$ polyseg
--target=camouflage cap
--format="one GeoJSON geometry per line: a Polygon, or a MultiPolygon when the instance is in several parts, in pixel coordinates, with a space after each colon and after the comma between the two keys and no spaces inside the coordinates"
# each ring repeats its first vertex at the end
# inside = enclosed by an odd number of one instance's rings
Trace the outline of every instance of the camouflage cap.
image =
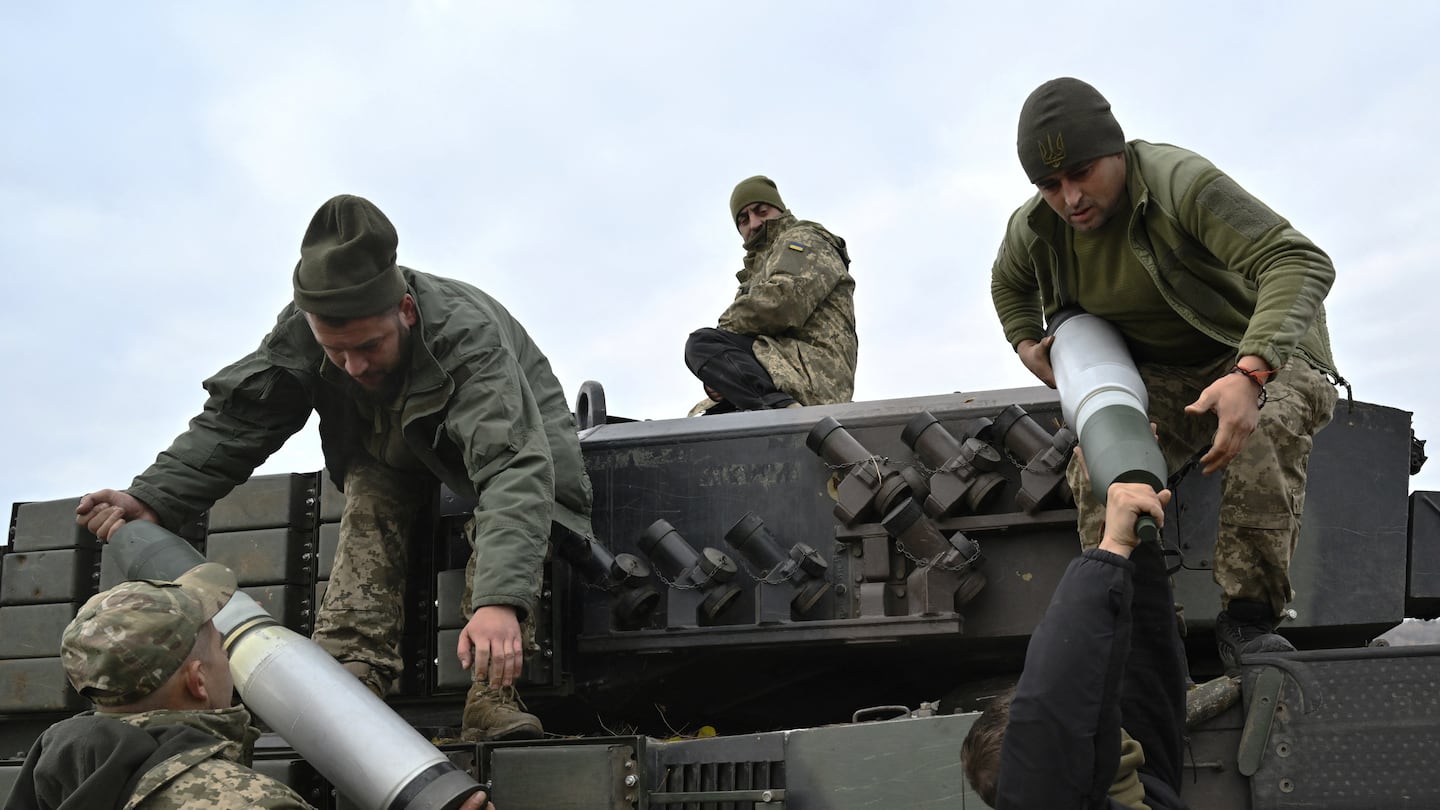
{"type": "Polygon", "coordinates": [[[101,706],[123,705],[145,698],[165,682],[190,655],[200,630],[228,601],[238,586],[233,572],[218,563],[203,563],[172,582],[145,580],[126,582],[90,598],[63,632],[61,658],[70,681],[77,692],[101,706]]]}

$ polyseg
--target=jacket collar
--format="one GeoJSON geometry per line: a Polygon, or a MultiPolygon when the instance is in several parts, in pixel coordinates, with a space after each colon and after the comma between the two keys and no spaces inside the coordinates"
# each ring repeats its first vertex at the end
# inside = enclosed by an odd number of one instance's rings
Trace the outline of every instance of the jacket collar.
{"type": "Polygon", "coordinates": [[[244,706],[237,705],[226,709],[204,710],[168,710],[164,709],[132,714],[124,714],[97,712],[98,715],[117,719],[140,728],[181,725],[197,729],[229,744],[221,752],[223,757],[236,761],[247,762],[260,732],[251,726],[251,715],[244,706]]]}
{"type": "Polygon", "coordinates": [[[753,272],[755,263],[770,250],[781,234],[797,224],[798,220],[793,213],[786,211],[781,216],[766,222],[764,226],[745,243],[746,253],[743,260],[743,268],[736,274],[739,281],[744,284],[753,272]]]}

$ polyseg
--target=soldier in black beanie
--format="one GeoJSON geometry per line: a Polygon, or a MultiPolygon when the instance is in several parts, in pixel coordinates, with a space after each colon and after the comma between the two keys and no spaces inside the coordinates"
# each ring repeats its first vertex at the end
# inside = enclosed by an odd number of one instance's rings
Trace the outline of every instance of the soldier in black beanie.
{"type": "MultiPolygon", "coordinates": [[[[1336,274],[1328,256],[1277,214],[1203,157],[1175,146],[1126,139],[1106,98],[1078,78],[1058,78],[1040,85],[1023,103],[1016,146],[1022,168],[1039,192],[1013,213],[992,270],[991,295],[1007,339],[1029,371],[1054,388],[1045,323],[1062,308],[1077,307],[1112,322],[1123,335],[1148,391],[1149,413],[1172,473],[1196,455],[1205,474],[1223,471],[1220,517],[1213,566],[1223,609],[1214,622],[1218,651],[1228,670],[1235,671],[1243,654],[1294,650],[1275,630],[1292,593],[1288,570],[1299,535],[1311,439],[1331,418],[1341,383],[1332,358],[1323,302],[1336,274]]],[[[1067,473],[1077,500],[1082,546],[1093,549],[1102,537],[1104,513],[1077,458],[1067,473]]]]}

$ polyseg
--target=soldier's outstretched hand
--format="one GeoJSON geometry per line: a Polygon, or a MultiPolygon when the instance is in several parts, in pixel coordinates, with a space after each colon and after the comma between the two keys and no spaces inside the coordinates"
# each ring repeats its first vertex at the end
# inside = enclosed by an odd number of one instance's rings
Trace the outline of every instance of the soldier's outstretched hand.
{"type": "MultiPolygon", "coordinates": [[[[1195,402],[1185,407],[1185,412],[1193,416],[1212,411],[1218,419],[1218,426],[1210,449],[1200,460],[1203,473],[1210,474],[1225,468],[1242,450],[1245,442],[1258,426],[1260,390],[1252,380],[1240,373],[1230,373],[1222,376],[1205,388],[1195,402]]],[[[1263,360],[1246,357],[1241,361],[1251,360],[1263,368],[1263,360]]]]}
{"type": "Polygon", "coordinates": [[[473,677],[485,680],[493,687],[509,686],[518,679],[523,662],[523,645],[520,624],[514,608],[506,605],[487,605],[477,609],[463,630],[458,641],[457,654],[461,665],[472,672],[473,677]]]}
{"type": "Polygon", "coordinates": [[[76,510],[76,522],[94,534],[103,542],[108,542],[112,534],[129,520],[145,520],[158,523],[158,515],[143,502],[125,492],[109,489],[102,489],[82,497],[76,510]]]}

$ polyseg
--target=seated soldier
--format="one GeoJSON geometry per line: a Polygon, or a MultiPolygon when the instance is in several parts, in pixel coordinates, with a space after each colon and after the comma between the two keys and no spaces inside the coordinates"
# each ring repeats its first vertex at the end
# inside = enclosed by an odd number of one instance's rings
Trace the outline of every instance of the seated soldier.
{"type": "Polygon", "coordinates": [[[772,179],[758,175],[740,182],[732,193],[729,211],[747,252],[737,276],[740,286],[732,303],[720,316],[717,328],[702,328],[690,334],[685,350],[686,365],[703,382],[707,396],[690,415],[849,402],[853,393],[858,347],[850,261],[844,240],[817,223],[798,220],[785,206],[772,179]]]}

